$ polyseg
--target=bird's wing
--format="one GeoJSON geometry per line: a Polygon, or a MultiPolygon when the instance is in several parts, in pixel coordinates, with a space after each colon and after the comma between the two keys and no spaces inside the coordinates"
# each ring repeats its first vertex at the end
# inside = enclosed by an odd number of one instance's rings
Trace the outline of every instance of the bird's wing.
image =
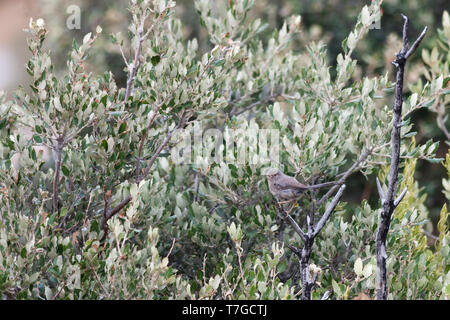
{"type": "Polygon", "coordinates": [[[293,189],[291,188],[298,189],[305,189],[309,188],[305,185],[299,182],[293,177],[291,177],[286,175],[282,177],[282,186],[278,186],[282,189],[293,189]]]}

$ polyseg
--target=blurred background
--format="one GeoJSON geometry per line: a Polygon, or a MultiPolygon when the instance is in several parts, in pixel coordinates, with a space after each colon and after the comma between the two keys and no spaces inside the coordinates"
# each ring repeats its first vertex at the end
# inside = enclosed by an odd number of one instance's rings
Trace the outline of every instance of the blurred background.
{"type": "MultiPolygon", "coordinates": [[[[98,24],[103,28],[103,34],[97,41],[88,61],[88,68],[94,73],[101,74],[109,69],[115,76],[118,85],[124,87],[126,80],[123,61],[117,46],[113,45],[107,35],[120,32],[126,37],[129,17],[127,0],[0,0],[0,90],[6,90],[9,96],[19,84],[27,88],[28,79],[24,66],[27,60],[26,33],[22,30],[27,27],[30,17],[44,19],[49,33],[46,44],[51,51],[53,62],[58,72],[64,72],[66,59],[74,39],[79,42],[86,33],[95,31],[98,24]],[[74,21],[75,8],[79,8],[79,28],[69,28],[74,21]]],[[[382,7],[383,13],[379,29],[373,29],[359,44],[353,55],[360,62],[354,77],[355,82],[363,76],[381,75],[389,71],[390,79],[394,80],[391,62],[401,46],[400,39],[402,20],[400,13],[406,14],[411,20],[410,37],[415,38],[426,24],[430,29],[421,47],[430,49],[436,44],[437,28],[441,28],[443,10],[450,10],[450,2],[446,0],[423,1],[417,0],[385,0],[382,7]]],[[[328,46],[328,55],[331,65],[341,50],[341,42],[352,29],[363,6],[370,4],[371,0],[256,0],[252,15],[260,18],[269,25],[262,37],[262,41],[276,28],[280,28],[285,18],[297,13],[302,16],[303,31],[299,38],[291,44],[294,51],[304,50],[304,45],[310,41],[324,41],[328,46]]],[[[417,163],[416,179],[427,195],[427,205],[431,219],[435,224],[445,199],[442,193],[442,179],[446,174],[442,164],[432,164],[422,160],[417,163]]],[[[442,141],[436,157],[444,159],[448,149],[444,134],[437,126],[435,115],[426,109],[422,109],[414,115],[413,121],[417,130],[416,142],[421,143],[430,139],[442,141]]],[[[193,0],[177,0],[176,15],[182,20],[186,39],[197,38],[202,52],[210,46],[205,31],[201,28],[193,0]]],[[[379,201],[375,186],[367,181],[363,176],[354,176],[349,183],[354,188],[360,188],[361,192],[347,195],[346,201],[357,204],[366,198],[372,206],[379,201]]],[[[424,65],[419,50],[408,63],[406,83],[411,85],[420,80],[424,81],[424,65]]],[[[215,0],[215,8],[219,14],[228,5],[228,0],[215,0]]]]}

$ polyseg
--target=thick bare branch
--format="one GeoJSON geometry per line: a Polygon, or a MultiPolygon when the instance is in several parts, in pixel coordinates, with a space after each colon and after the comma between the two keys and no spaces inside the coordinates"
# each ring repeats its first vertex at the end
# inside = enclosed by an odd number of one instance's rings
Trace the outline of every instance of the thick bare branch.
{"type": "Polygon", "coordinates": [[[409,19],[404,15],[402,15],[404,19],[403,32],[403,46],[401,50],[397,55],[396,59],[393,63],[397,69],[396,75],[395,98],[393,110],[393,126],[391,134],[392,155],[388,179],[388,188],[385,196],[380,192],[380,197],[382,201],[382,211],[379,218],[376,242],[376,249],[378,273],[377,286],[377,300],[386,300],[388,295],[386,261],[387,257],[386,250],[386,241],[393,212],[405,195],[407,191],[406,187],[398,198],[394,200],[395,192],[397,188],[400,157],[401,128],[402,118],[403,90],[404,73],[406,61],[414,52],[424,37],[428,27],[425,27],[422,33],[410,49],[407,32],[408,34],[409,19]]]}

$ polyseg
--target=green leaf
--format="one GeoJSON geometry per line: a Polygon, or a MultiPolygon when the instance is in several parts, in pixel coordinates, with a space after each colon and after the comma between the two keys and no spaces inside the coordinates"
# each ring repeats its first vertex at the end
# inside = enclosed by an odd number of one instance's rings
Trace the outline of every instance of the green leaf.
{"type": "Polygon", "coordinates": [[[8,137],[5,138],[7,146],[12,150],[15,150],[15,146],[13,141],[8,137]]]}
{"type": "Polygon", "coordinates": [[[27,254],[26,249],[27,248],[23,247],[20,253],[20,256],[23,258],[27,257],[26,256],[26,252],[27,254]]]}
{"type": "Polygon", "coordinates": [[[68,168],[67,167],[63,165],[61,168],[62,171],[65,176],[69,176],[70,172],[68,168]]]}
{"type": "Polygon", "coordinates": [[[264,31],[269,25],[266,23],[262,25],[257,29],[256,33],[258,34],[264,31]]]}
{"type": "Polygon", "coordinates": [[[119,130],[119,134],[123,134],[121,133],[125,132],[126,128],[127,127],[126,122],[124,122],[120,125],[119,130]]]}
{"type": "Polygon", "coordinates": [[[153,66],[155,66],[160,62],[161,58],[159,55],[155,55],[157,56],[153,56],[151,59],[151,62],[153,66]]]}
{"type": "Polygon", "coordinates": [[[426,160],[431,163],[439,163],[445,160],[443,159],[445,158],[427,158],[426,160]]]}
{"type": "Polygon", "coordinates": [[[117,44],[117,39],[114,34],[110,34],[110,39],[113,44],[117,44]]]}
{"type": "Polygon", "coordinates": [[[124,114],[126,112],[124,111],[113,111],[108,113],[111,114],[109,115],[116,117],[118,117],[124,114]]]}
{"type": "Polygon", "coordinates": [[[410,137],[417,135],[417,132],[410,132],[404,135],[405,138],[410,137]]]}
{"type": "Polygon", "coordinates": [[[435,98],[432,99],[424,103],[423,106],[425,108],[427,108],[433,105],[435,101],[435,98]]]}
{"type": "Polygon", "coordinates": [[[217,67],[219,66],[223,66],[225,62],[225,59],[220,59],[215,61],[214,60],[213,65],[217,67]]]}
{"type": "Polygon", "coordinates": [[[42,138],[38,135],[34,135],[33,137],[34,141],[38,143],[42,143],[42,138]]]}
{"type": "Polygon", "coordinates": [[[108,151],[108,142],[106,140],[102,140],[101,145],[104,149],[106,151],[108,151]]]}

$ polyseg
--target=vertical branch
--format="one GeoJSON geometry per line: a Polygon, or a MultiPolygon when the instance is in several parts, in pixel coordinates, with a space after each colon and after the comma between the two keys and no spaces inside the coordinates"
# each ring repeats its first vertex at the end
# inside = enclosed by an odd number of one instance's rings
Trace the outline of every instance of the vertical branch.
{"type": "Polygon", "coordinates": [[[60,174],[62,163],[62,152],[64,144],[63,136],[59,136],[56,140],[56,145],[53,149],[56,155],[55,156],[55,167],[53,183],[53,212],[59,212],[58,208],[59,196],[59,191],[58,186],[60,178],[60,174]]]}
{"type": "MultiPolygon", "coordinates": [[[[139,68],[140,64],[142,45],[144,41],[164,17],[166,17],[167,13],[170,8],[168,7],[161,12],[147,31],[144,34],[144,27],[148,14],[143,15],[140,22],[137,33],[137,46],[134,54],[134,58],[132,64],[128,63],[121,47],[120,48],[121,54],[128,69],[128,77],[124,99],[124,103],[127,102],[132,92],[138,68],[139,68]]],[[[103,216],[101,224],[101,229],[105,232],[102,238],[102,242],[105,239],[108,231],[107,221],[119,212],[132,200],[132,196],[128,196],[115,207],[111,209],[110,205],[112,201],[110,195],[104,195],[108,198],[105,202],[103,216]]],[[[140,168],[141,156],[146,137],[147,137],[148,131],[155,119],[159,109],[164,103],[164,102],[155,106],[154,113],[141,140],[138,151],[138,158],[136,162],[136,182],[138,183],[143,180],[148,173],[149,169],[146,170],[144,176],[140,176],[140,168]]],[[[158,149],[150,161],[149,167],[151,167],[156,159],[157,156],[168,143],[173,133],[172,131],[168,137],[158,149]]]]}
{"type": "Polygon", "coordinates": [[[407,60],[416,49],[428,30],[426,26],[422,33],[410,49],[407,33],[408,32],[409,20],[405,15],[402,15],[404,20],[403,31],[403,46],[401,50],[397,55],[396,59],[393,63],[397,69],[396,75],[395,100],[393,110],[393,126],[391,136],[392,153],[388,181],[388,187],[386,195],[384,195],[381,187],[378,182],[378,189],[382,204],[382,211],[379,220],[376,241],[376,249],[378,273],[377,286],[377,300],[386,300],[388,295],[386,261],[387,257],[386,250],[386,241],[392,215],[394,211],[406,193],[406,189],[402,192],[398,198],[394,199],[398,181],[398,177],[400,157],[400,144],[401,140],[400,135],[402,120],[403,89],[404,73],[405,65],[407,60]]]}
{"type": "Polygon", "coordinates": [[[123,50],[121,49],[122,56],[129,70],[125,95],[124,100],[126,104],[132,92],[137,71],[139,67],[139,62],[141,58],[142,44],[143,42],[153,30],[158,23],[166,16],[168,8],[161,12],[157,18],[144,35],[144,25],[148,15],[144,15],[141,20],[138,28],[137,35],[137,45],[133,61],[131,65],[127,62],[126,58],[123,53],[123,50]]]}
{"type": "Polygon", "coordinates": [[[143,21],[142,24],[138,31],[138,41],[133,62],[129,69],[129,73],[127,81],[126,91],[125,94],[124,101],[127,102],[132,91],[135,78],[136,74],[139,64],[139,60],[141,52],[142,46],[142,42],[144,41],[143,32],[143,23],[144,25],[143,21]]]}
{"type": "Polygon", "coordinates": [[[311,281],[310,272],[310,258],[312,253],[312,249],[314,242],[314,238],[311,238],[308,236],[301,251],[299,256],[300,262],[300,272],[302,284],[302,300],[312,300],[312,292],[315,285],[315,281],[311,281]]]}

